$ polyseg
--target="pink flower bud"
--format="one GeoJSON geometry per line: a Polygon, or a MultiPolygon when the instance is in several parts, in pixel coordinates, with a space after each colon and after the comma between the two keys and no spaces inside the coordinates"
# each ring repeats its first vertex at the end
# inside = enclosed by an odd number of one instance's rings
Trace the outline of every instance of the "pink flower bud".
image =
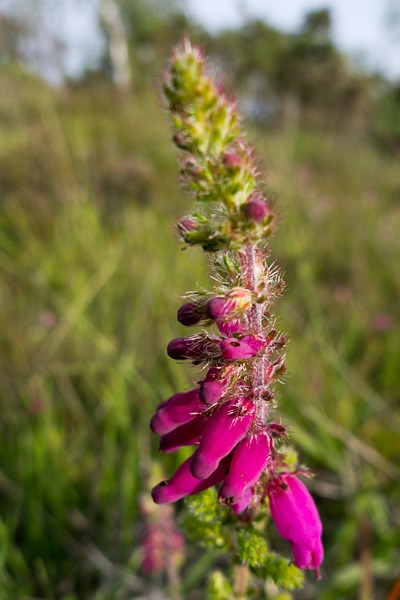
{"type": "Polygon", "coordinates": [[[234,152],[232,152],[224,154],[223,158],[223,162],[226,168],[230,170],[240,169],[242,161],[239,156],[234,152]]]}
{"type": "Polygon", "coordinates": [[[190,391],[176,394],[168,400],[160,405],[150,422],[150,427],[154,433],[160,435],[169,433],[178,427],[192,420],[194,415],[204,410],[204,406],[199,399],[198,388],[190,391]]]}
{"type": "Polygon", "coordinates": [[[253,221],[259,223],[265,220],[267,216],[271,214],[271,213],[265,201],[262,197],[256,197],[248,201],[245,205],[245,214],[248,220],[253,221]]]}
{"type": "Polygon", "coordinates": [[[208,300],[206,307],[206,312],[209,317],[215,320],[224,320],[229,318],[236,313],[247,310],[250,306],[252,302],[252,295],[250,291],[244,288],[232,288],[225,296],[217,296],[208,300]]]}
{"type": "Polygon", "coordinates": [[[206,479],[200,480],[192,475],[189,469],[192,457],[189,457],[185,462],[181,464],[170,480],[162,482],[153,488],[152,493],[152,497],[155,503],[162,504],[176,501],[184,497],[201,492],[211,486],[220,483],[223,479],[227,470],[227,464],[224,460],[213,473],[212,473],[206,479]]]}
{"type": "Polygon", "coordinates": [[[177,314],[177,318],[180,323],[185,326],[193,326],[198,324],[205,316],[205,303],[201,301],[196,301],[194,302],[190,302],[185,304],[179,308],[177,314]]]}
{"type": "Polygon", "coordinates": [[[219,296],[211,299],[207,302],[206,309],[207,315],[214,320],[228,318],[231,313],[234,312],[234,301],[227,299],[223,296],[219,296]]]}
{"type": "Polygon", "coordinates": [[[193,342],[188,338],[177,338],[170,341],[167,347],[167,354],[172,358],[176,360],[182,360],[186,359],[191,358],[191,351],[193,347],[193,342]]]}
{"type": "Polygon", "coordinates": [[[226,402],[216,409],[209,419],[201,438],[199,446],[193,456],[190,468],[193,475],[199,479],[204,479],[210,476],[216,469],[222,458],[226,457],[246,434],[250,428],[253,419],[255,407],[253,402],[247,398],[242,398],[226,402]]]}
{"type": "Polygon", "coordinates": [[[194,217],[182,217],[176,224],[176,228],[179,234],[183,236],[188,233],[195,232],[199,230],[199,224],[198,220],[194,217]]]}
{"type": "Polygon", "coordinates": [[[286,473],[271,480],[268,486],[268,492],[271,514],[280,535],[290,542],[295,564],[302,569],[310,569],[315,568],[319,577],[319,567],[323,559],[323,548],[321,540],[322,526],[318,512],[312,497],[305,485],[294,475],[294,474],[286,473]]]}
{"type": "Polygon", "coordinates": [[[265,345],[265,342],[252,336],[245,336],[241,339],[233,338],[228,338],[222,341],[220,345],[222,357],[225,361],[243,360],[251,358],[257,355],[258,351],[265,345]]]}
{"type": "Polygon", "coordinates": [[[233,453],[229,471],[219,492],[220,497],[239,499],[243,494],[245,489],[255,484],[259,478],[261,473],[267,466],[270,457],[271,439],[264,433],[257,434],[248,436],[238,444],[233,453]]]}
{"type": "Polygon", "coordinates": [[[197,415],[186,423],[178,427],[172,431],[161,436],[159,446],[159,450],[160,450],[166,453],[171,453],[185,446],[197,444],[200,440],[201,435],[209,419],[203,415],[197,415]]]}

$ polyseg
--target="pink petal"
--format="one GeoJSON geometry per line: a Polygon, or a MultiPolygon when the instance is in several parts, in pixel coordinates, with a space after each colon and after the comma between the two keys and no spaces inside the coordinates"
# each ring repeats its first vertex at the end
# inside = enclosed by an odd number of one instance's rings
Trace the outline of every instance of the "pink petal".
{"type": "Polygon", "coordinates": [[[203,479],[207,478],[217,467],[222,458],[228,455],[236,445],[246,434],[250,428],[253,419],[254,411],[254,403],[246,398],[239,399],[226,402],[216,409],[210,418],[201,438],[199,446],[193,456],[191,464],[191,471],[196,478],[203,479]]]}
{"type": "Polygon", "coordinates": [[[188,422],[178,427],[169,433],[162,435],[160,439],[159,450],[160,450],[166,453],[171,453],[184,446],[193,445],[198,443],[205,426],[208,422],[208,418],[202,415],[197,415],[188,422]]]}
{"type": "Polygon", "coordinates": [[[231,462],[229,472],[220,490],[219,495],[228,498],[234,498],[241,497],[245,489],[255,484],[268,463],[270,456],[271,441],[263,432],[257,434],[248,436],[238,444],[234,451],[231,462]]]}
{"type": "Polygon", "coordinates": [[[227,465],[224,461],[207,479],[200,480],[194,477],[188,468],[193,457],[189,457],[185,462],[181,464],[170,480],[162,482],[153,488],[152,493],[152,497],[155,503],[162,504],[176,501],[186,496],[196,494],[222,481],[227,469],[227,465]]]}
{"type": "Polygon", "coordinates": [[[204,406],[199,399],[198,388],[190,391],[176,394],[168,400],[160,405],[150,422],[150,426],[153,432],[159,435],[168,433],[179,426],[191,421],[196,414],[203,411],[204,406]]]}
{"type": "Polygon", "coordinates": [[[244,492],[242,496],[236,499],[237,500],[230,505],[235,514],[239,514],[245,510],[250,504],[254,496],[254,491],[253,487],[248,487],[244,492]]]}

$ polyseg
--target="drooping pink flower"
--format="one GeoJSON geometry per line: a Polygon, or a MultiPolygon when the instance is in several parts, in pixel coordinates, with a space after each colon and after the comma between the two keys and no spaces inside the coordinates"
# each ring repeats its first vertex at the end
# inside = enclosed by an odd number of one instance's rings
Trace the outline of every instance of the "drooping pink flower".
{"type": "Polygon", "coordinates": [[[199,479],[204,479],[210,476],[216,469],[222,458],[228,455],[249,430],[253,419],[255,407],[253,402],[247,398],[239,398],[226,402],[216,409],[209,419],[201,438],[200,443],[192,458],[190,469],[193,475],[199,479]]]}
{"type": "Polygon", "coordinates": [[[166,434],[172,431],[178,427],[192,420],[194,416],[204,410],[204,406],[199,398],[198,388],[182,393],[178,393],[174,395],[168,400],[159,405],[156,412],[153,416],[150,422],[150,426],[153,432],[159,435],[166,434]]]}
{"type": "Polygon", "coordinates": [[[211,473],[208,477],[201,480],[194,477],[189,468],[192,458],[190,456],[176,471],[171,478],[167,481],[162,482],[155,486],[152,491],[152,497],[155,503],[162,504],[176,501],[190,495],[196,494],[208,488],[221,482],[226,474],[227,467],[227,463],[223,461],[217,467],[215,471],[211,473]]]}
{"type": "Polygon", "coordinates": [[[321,521],[313,499],[307,488],[293,473],[282,473],[270,481],[267,489],[270,505],[271,514],[280,535],[290,542],[295,564],[302,569],[316,569],[317,577],[319,577],[319,568],[323,558],[323,548],[321,539],[322,531],[321,521]]]}
{"type": "Polygon", "coordinates": [[[200,440],[201,435],[208,420],[206,416],[201,414],[194,417],[190,421],[178,427],[172,431],[161,436],[159,446],[159,450],[160,450],[166,453],[171,453],[182,447],[197,444],[200,440]]]}
{"type": "Polygon", "coordinates": [[[259,478],[261,473],[266,467],[270,457],[271,440],[263,431],[259,433],[247,436],[238,444],[233,453],[229,471],[219,492],[220,498],[234,498],[235,500],[243,495],[245,489],[255,484],[259,478]]]}

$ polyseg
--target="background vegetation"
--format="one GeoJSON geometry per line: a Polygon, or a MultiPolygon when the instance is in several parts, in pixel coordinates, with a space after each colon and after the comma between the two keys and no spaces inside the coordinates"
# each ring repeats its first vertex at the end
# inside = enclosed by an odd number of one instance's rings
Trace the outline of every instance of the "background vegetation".
{"type": "MultiPolygon", "coordinates": [[[[161,16],[154,1],[120,5],[127,33],[132,81],[122,87],[112,81],[114,65],[107,46],[101,65],[78,80],[54,88],[26,68],[23,49],[27,31],[16,17],[2,16],[0,91],[0,347],[1,402],[0,487],[0,598],[87,599],[103,600],[137,598],[204,598],[205,583],[214,568],[225,569],[224,553],[201,549],[187,539],[185,551],[178,542],[168,550],[166,538],[158,539],[159,565],[149,573],[143,561],[150,524],[160,531],[172,515],[147,503],[150,485],[172,469],[185,455],[160,457],[147,423],[156,405],[190,381],[191,374],[165,357],[166,342],[184,332],[175,319],[180,294],[207,280],[196,251],[179,251],[170,223],[185,210],[188,201],[178,188],[176,162],[167,120],[154,81],[173,44],[185,30],[205,44],[215,66],[222,68],[246,116],[248,135],[257,148],[267,190],[275,198],[282,217],[272,253],[286,273],[287,291],[275,308],[290,336],[289,372],[278,409],[292,429],[291,438],[303,461],[318,475],[310,484],[323,518],[326,553],[322,581],[316,584],[309,575],[298,599],[399,599],[394,587],[400,576],[400,464],[399,367],[400,221],[400,87],[380,76],[353,72],[330,38],[330,13],[324,9],[307,16],[299,33],[288,36],[258,21],[211,37],[172,6],[161,16]]],[[[271,528],[274,547],[289,556],[287,545],[279,542],[271,528]]],[[[262,598],[285,597],[269,587],[262,598]]]]}

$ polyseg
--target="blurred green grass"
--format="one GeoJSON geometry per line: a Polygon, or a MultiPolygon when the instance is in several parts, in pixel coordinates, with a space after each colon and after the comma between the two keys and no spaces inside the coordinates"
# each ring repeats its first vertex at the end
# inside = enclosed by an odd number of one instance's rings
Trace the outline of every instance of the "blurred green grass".
{"type": "MultiPolygon", "coordinates": [[[[180,461],[176,456],[160,457],[147,424],[156,404],[189,383],[191,372],[165,357],[165,344],[184,330],[174,321],[180,295],[207,281],[201,256],[194,250],[182,252],[175,242],[171,223],[188,205],[177,183],[176,157],[170,141],[167,117],[154,89],[121,95],[104,82],[56,91],[22,71],[1,71],[0,126],[0,314],[1,426],[0,465],[0,598],[134,598],[140,562],[140,529],[139,494],[148,492],[154,460],[160,460],[167,473],[180,461]]],[[[309,582],[298,598],[385,598],[399,572],[400,421],[399,404],[400,178],[397,159],[379,153],[366,137],[315,131],[253,131],[248,129],[260,156],[267,190],[275,196],[282,219],[272,243],[272,256],[284,270],[288,289],[275,308],[290,339],[287,384],[282,388],[279,412],[289,424],[301,458],[318,476],[310,483],[323,516],[327,556],[321,585],[309,582]]],[[[208,573],[211,558],[191,548],[182,573],[183,581],[201,581],[208,573]]],[[[185,598],[201,598],[201,585],[186,586],[185,598]]],[[[162,588],[166,581],[155,578],[151,583],[162,588]]]]}

